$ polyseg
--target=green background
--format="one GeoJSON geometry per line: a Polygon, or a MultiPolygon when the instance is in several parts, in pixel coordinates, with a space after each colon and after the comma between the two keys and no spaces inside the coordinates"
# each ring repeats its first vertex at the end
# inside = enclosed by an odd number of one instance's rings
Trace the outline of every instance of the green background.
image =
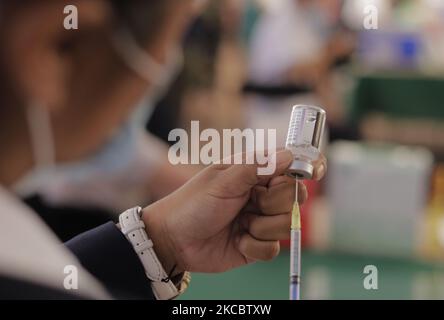
{"type": "MultiPolygon", "coordinates": [[[[435,264],[429,264],[413,260],[388,258],[359,256],[333,252],[325,253],[319,253],[305,250],[302,259],[302,280],[301,295],[303,299],[444,299],[444,266],[435,264]],[[365,265],[373,265],[377,267],[378,273],[378,290],[366,290],[363,284],[364,278],[368,275],[363,272],[365,265]]],[[[269,263],[257,263],[239,268],[223,274],[193,274],[191,285],[185,294],[179,298],[183,300],[199,299],[288,299],[289,250],[283,250],[279,257],[269,263]]]]}
{"type": "Polygon", "coordinates": [[[434,77],[416,74],[402,74],[397,73],[393,74],[360,75],[356,77],[356,86],[351,94],[349,116],[350,120],[354,123],[358,122],[369,113],[378,112],[394,118],[426,118],[438,120],[444,118],[444,79],[440,77],[434,77]]]}

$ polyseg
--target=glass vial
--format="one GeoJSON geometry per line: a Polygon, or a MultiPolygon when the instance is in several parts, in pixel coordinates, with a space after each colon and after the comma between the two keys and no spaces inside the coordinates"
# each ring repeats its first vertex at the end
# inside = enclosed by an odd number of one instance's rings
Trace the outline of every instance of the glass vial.
{"type": "Polygon", "coordinates": [[[326,113],[321,107],[306,105],[295,105],[292,110],[286,142],[286,148],[292,152],[294,159],[290,167],[287,172],[288,175],[299,179],[311,179],[313,175],[313,162],[319,158],[320,152],[320,144],[324,129],[326,117],[326,113]]]}

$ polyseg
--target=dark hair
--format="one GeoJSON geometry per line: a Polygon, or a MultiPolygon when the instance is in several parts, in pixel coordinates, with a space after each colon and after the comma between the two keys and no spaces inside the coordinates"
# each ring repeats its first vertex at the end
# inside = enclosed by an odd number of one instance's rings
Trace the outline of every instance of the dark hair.
{"type": "MultiPolygon", "coordinates": [[[[167,13],[170,6],[174,4],[175,1],[183,1],[181,0],[108,0],[110,3],[116,18],[116,26],[120,23],[124,23],[136,37],[139,41],[150,41],[153,36],[162,28],[166,13],[167,13]]],[[[0,18],[4,13],[4,9],[9,6],[13,8],[18,8],[29,3],[35,3],[35,0],[22,0],[19,2],[15,0],[0,0],[0,18]]],[[[69,0],[65,2],[69,5],[69,0]]]]}

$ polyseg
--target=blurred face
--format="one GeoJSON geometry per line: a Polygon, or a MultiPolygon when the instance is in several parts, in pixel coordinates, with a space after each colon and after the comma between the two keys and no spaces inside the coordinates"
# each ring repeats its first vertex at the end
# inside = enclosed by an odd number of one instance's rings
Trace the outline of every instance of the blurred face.
{"type": "MultiPolygon", "coordinates": [[[[11,1],[12,5],[5,4],[4,15],[0,21],[0,74],[3,79],[7,79],[1,86],[0,102],[5,109],[1,111],[6,122],[14,122],[15,127],[22,126],[26,133],[26,127],[21,118],[22,110],[32,104],[50,110],[52,128],[54,132],[57,161],[72,161],[81,159],[101,146],[110,136],[115,128],[123,123],[151,84],[127,67],[112,45],[111,39],[118,21],[109,0],[80,0],[58,1],[47,0],[45,1],[26,1],[21,5],[11,1]],[[63,8],[69,4],[78,7],[79,30],[64,30],[63,25],[63,8]]],[[[192,1],[172,1],[165,1],[161,21],[155,25],[156,30],[137,30],[139,43],[158,63],[165,63],[170,52],[180,45],[182,34],[191,18],[194,9],[192,1]]],[[[8,128],[8,123],[4,123],[4,128],[8,128]]],[[[135,0],[134,3],[144,3],[135,0]]]]}

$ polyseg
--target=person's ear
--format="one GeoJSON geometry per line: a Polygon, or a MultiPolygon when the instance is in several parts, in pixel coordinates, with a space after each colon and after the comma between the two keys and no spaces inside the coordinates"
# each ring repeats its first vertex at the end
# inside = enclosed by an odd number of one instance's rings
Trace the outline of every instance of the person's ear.
{"type": "Polygon", "coordinates": [[[69,53],[70,43],[82,40],[82,35],[105,28],[109,23],[111,11],[106,0],[70,0],[69,4],[77,9],[78,29],[66,30],[64,26],[64,21],[68,14],[64,13],[64,9],[68,4],[64,1],[45,1],[27,2],[26,6],[17,6],[7,18],[4,46],[5,58],[11,75],[23,100],[28,102],[33,101],[52,109],[65,104],[69,94],[69,81],[73,66],[69,53]]]}

